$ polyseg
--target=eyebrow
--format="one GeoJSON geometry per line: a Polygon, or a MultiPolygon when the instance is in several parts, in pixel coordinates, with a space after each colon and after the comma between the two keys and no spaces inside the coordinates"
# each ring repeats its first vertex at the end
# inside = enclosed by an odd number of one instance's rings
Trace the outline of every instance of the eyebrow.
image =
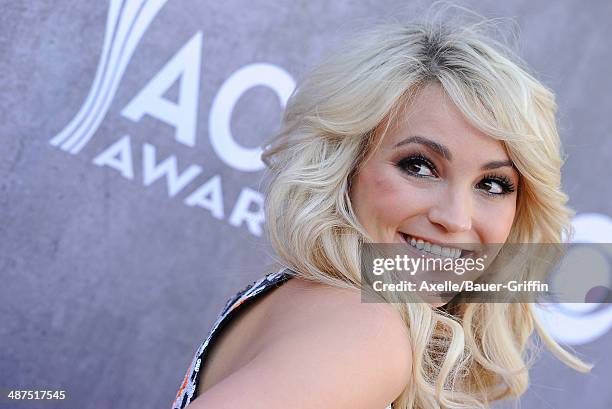
{"type": "Polygon", "coordinates": [[[491,170],[503,167],[510,167],[514,169],[515,169],[514,163],[508,160],[506,161],[495,161],[489,162],[481,167],[481,170],[491,170]]]}
{"type": "MultiPolygon", "coordinates": [[[[406,138],[394,145],[394,149],[404,145],[414,143],[424,145],[446,159],[450,162],[453,156],[448,148],[430,139],[423,136],[415,135],[406,138]]],[[[510,167],[515,169],[513,162],[509,160],[504,160],[500,161],[492,161],[485,164],[481,167],[481,170],[488,170],[497,169],[503,167],[510,167]]]]}
{"type": "Polygon", "coordinates": [[[416,135],[417,136],[411,136],[406,138],[395,145],[394,148],[397,148],[403,145],[414,143],[424,145],[428,147],[449,161],[452,161],[452,155],[448,149],[444,146],[425,137],[416,135]]]}

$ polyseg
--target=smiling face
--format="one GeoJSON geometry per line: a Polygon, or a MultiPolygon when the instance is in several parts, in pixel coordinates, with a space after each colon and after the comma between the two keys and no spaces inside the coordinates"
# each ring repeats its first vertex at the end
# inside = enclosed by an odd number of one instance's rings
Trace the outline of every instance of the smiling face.
{"type": "MultiPolygon", "coordinates": [[[[430,83],[421,90],[399,116],[398,124],[391,128],[380,145],[362,165],[352,181],[350,196],[353,208],[360,222],[376,243],[403,243],[412,241],[426,250],[432,249],[434,244],[450,247],[454,244],[479,244],[504,243],[508,236],[515,216],[519,176],[509,159],[503,144],[483,133],[469,124],[438,83],[430,83]]],[[[453,256],[451,249],[447,255],[453,256]]]]}

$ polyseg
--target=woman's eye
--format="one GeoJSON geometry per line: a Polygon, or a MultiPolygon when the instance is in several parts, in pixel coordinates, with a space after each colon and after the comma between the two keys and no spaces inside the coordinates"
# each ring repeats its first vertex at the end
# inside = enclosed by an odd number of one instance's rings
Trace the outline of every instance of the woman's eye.
{"type": "Polygon", "coordinates": [[[408,165],[406,169],[415,174],[417,174],[421,176],[432,176],[434,175],[432,170],[425,164],[421,163],[413,163],[409,165],[408,165]]]}
{"type": "Polygon", "coordinates": [[[494,194],[499,194],[503,193],[503,189],[499,183],[498,182],[489,180],[489,181],[482,182],[480,183],[481,187],[489,193],[494,194]]]}
{"type": "Polygon", "coordinates": [[[485,190],[487,194],[494,195],[502,195],[514,192],[515,189],[513,184],[508,180],[504,177],[505,178],[491,178],[485,179],[478,183],[477,188],[485,190]]]}
{"type": "Polygon", "coordinates": [[[435,167],[427,160],[423,158],[417,157],[407,158],[400,161],[398,165],[401,169],[415,176],[420,177],[436,177],[436,172],[435,167]]]}

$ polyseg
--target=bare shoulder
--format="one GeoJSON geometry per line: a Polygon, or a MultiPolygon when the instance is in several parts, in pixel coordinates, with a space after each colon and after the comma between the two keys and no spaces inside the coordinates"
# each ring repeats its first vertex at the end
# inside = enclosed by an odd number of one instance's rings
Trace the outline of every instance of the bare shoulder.
{"type": "MultiPolygon", "coordinates": [[[[289,334],[303,334],[311,331],[315,334],[325,334],[332,338],[337,338],[341,341],[346,341],[346,336],[351,335],[354,339],[366,343],[365,347],[384,347],[387,351],[390,347],[398,357],[403,354],[410,361],[410,347],[408,331],[398,312],[392,305],[384,303],[362,303],[360,291],[355,289],[342,289],[319,284],[306,283],[300,280],[292,280],[294,287],[286,296],[291,305],[285,305],[290,314],[286,319],[293,323],[289,334]]],[[[277,340],[282,343],[282,337],[277,340]]]]}
{"type": "MultiPolygon", "coordinates": [[[[307,288],[302,299],[297,303],[302,311],[295,312],[296,328],[277,341],[277,345],[271,345],[272,350],[287,345],[299,345],[305,353],[312,347],[319,347],[321,354],[329,353],[338,358],[319,363],[324,370],[334,370],[337,365],[352,369],[357,373],[371,371],[367,381],[370,388],[377,389],[393,395],[389,403],[402,391],[408,382],[412,363],[410,341],[408,331],[400,315],[392,305],[384,303],[363,303],[360,290],[334,288],[316,284],[307,288]],[[347,360],[341,364],[341,359],[347,360]],[[375,386],[376,381],[381,383],[375,386]]],[[[346,384],[337,387],[347,387],[353,392],[357,386],[354,380],[346,384]]]]}
{"type": "Polygon", "coordinates": [[[411,365],[411,349],[407,330],[401,318],[392,305],[362,303],[360,291],[333,288],[315,284],[306,284],[296,281],[280,293],[278,302],[282,303],[283,296],[290,302],[285,305],[292,319],[289,325],[282,326],[249,363],[200,396],[193,402],[194,408],[248,407],[253,408],[287,407],[308,409],[325,407],[333,409],[384,408],[402,392],[409,380],[411,365]],[[237,390],[247,398],[237,397],[237,390]]]}

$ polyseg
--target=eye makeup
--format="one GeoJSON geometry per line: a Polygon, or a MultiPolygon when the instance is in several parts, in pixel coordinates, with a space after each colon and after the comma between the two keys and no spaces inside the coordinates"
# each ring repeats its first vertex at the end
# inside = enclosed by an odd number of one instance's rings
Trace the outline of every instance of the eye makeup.
{"type": "MultiPolygon", "coordinates": [[[[407,154],[394,162],[395,166],[401,171],[407,175],[419,178],[439,178],[439,173],[438,169],[433,162],[427,155],[419,152],[407,154]]],[[[514,184],[508,176],[500,173],[486,173],[476,185],[477,188],[484,191],[488,196],[503,196],[513,192],[517,189],[514,184]],[[498,192],[493,192],[488,189],[495,188],[495,185],[499,185],[498,192]]]]}
{"type": "Polygon", "coordinates": [[[484,176],[482,180],[477,185],[486,184],[490,184],[491,181],[498,184],[501,188],[501,192],[497,193],[494,193],[486,191],[487,195],[496,196],[502,195],[509,194],[515,191],[516,189],[514,185],[509,178],[505,175],[493,173],[491,173],[484,176]]]}
{"type": "Polygon", "coordinates": [[[408,174],[417,177],[438,177],[438,172],[436,167],[430,159],[424,155],[420,153],[416,153],[404,157],[397,161],[396,165],[399,169],[408,174]],[[423,167],[427,167],[430,171],[430,175],[424,175],[415,170],[417,166],[423,169],[423,167]]]}

